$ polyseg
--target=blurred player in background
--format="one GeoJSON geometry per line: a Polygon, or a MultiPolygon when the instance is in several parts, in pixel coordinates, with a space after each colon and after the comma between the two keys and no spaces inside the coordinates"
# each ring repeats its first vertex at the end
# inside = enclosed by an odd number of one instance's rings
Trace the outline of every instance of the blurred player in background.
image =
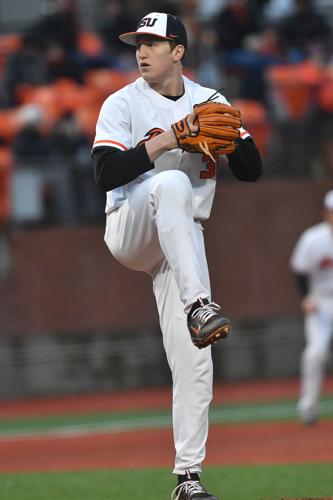
{"type": "Polygon", "coordinates": [[[318,407],[325,365],[328,359],[330,351],[330,344],[333,333],[333,189],[326,194],[324,201],[324,214],[323,221],[307,229],[300,237],[296,245],[291,258],[291,269],[295,274],[299,291],[302,299],[301,303],[305,318],[305,335],[306,345],[301,358],[301,388],[298,408],[300,420],[306,424],[315,423],[318,417],[318,407]]]}

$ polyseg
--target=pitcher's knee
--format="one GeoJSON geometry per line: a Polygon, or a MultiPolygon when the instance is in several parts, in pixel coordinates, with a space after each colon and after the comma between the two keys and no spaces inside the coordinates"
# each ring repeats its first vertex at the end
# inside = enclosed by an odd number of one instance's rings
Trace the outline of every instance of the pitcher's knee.
{"type": "Polygon", "coordinates": [[[155,176],[156,180],[155,186],[156,190],[159,194],[167,194],[170,199],[179,199],[183,200],[192,195],[192,188],[191,183],[188,177],[184,172],[176,170],[170,170],[159,173],[155,176]]]}

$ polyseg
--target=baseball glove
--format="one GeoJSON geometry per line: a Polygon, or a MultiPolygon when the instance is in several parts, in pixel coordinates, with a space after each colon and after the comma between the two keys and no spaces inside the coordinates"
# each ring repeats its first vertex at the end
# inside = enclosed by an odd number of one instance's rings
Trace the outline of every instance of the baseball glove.
{"type": "Polygon", "coordinates": [[[241,126],[240,112],[231,106],[218,102],[209,101],[194,105],[193,110],[195,117],[192,124],[189,119],[190,115],[184,116],[186,117],[171,125],[177,140],[178,147],[188,152],[194,153],[207,154],[216,162],[215,156],[219,154],[229,154],[236,150],[236,141],[240,135],[239,129],[241,126]]]}

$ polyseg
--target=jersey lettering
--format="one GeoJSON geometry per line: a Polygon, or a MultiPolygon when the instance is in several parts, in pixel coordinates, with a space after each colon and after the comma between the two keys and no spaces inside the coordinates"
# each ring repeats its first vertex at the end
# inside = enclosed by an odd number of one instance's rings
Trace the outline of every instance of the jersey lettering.
{"type": "Polygon", "coordinates": [[[157,18],[155,18],[145,17],[139,24],[138,29],[144,27],[153,27],[155,24],[157,20],[157,18]]]}
{"type": "Polygon", "coordinates": [[[142,140],[138,142],[138,145],[148,141],[153,138],[159,135],[164,132],[164,130],[160,128],[154,127],[147,132],[142,140]]]}
{"type": "Polygon", "coordinates": [[[203,155],[202,158],[202,162],[207,164],[206,165],[206,169],[200,171],[200,179],[206,179],[213,178],[215,175],[216,169],[216,165],[213,161],[211,157],[207,155],[203,155]]]}

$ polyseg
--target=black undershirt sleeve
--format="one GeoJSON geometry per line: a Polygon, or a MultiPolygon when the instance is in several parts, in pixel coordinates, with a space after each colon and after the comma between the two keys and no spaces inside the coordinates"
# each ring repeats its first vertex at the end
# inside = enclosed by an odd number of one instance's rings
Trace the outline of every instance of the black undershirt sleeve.
{"type": "Polygon", "coordinates": [[[242,181],[254,182],[260,177],[263,169],[262,160],[259,152],[252,138],[249,137],[245,139],[237,139],[237,147],[235,151],[227,156],[228,157],[229,167],[235,177],[242,181]]]}
{"type": "Polygon", "coordinates": [[[294,273],[296,284],[297,289],[301,298],[304,298],[309,292],[309,280],[308,276],[304,274],[294,273]]]}
{"type": "Polygon", "coordinates": [[[93,150],[92,157],[94,161],[95,173],[95,180],[98,186],[105,192],[109,191],[126,184],[138,177],[140,175],[154,168],[154,163],[151,163],[144,144],[139,145],[126,151],[120,151],[119,149],[111,147],[98,147],[93,150]]]}
{"type": "MultiPolygon", "coordinates": [[[[97,184],[102,190],[106,192],[129,183],[140,175],[154,168],[154,163],[151,162],[143,142],[137,146],[126,151],[120,151],[119,149],[107,146],[96,147],[91,154],[95,165],[95,179],[97,184]]],[[[229,166],[234,176],[238,179],[244,181],[255,181],[260,177],[262,170],[262,163],[260,155],[251,137],[244,140],[238,139],[236,151],[228,155],[229,166]]]]}

